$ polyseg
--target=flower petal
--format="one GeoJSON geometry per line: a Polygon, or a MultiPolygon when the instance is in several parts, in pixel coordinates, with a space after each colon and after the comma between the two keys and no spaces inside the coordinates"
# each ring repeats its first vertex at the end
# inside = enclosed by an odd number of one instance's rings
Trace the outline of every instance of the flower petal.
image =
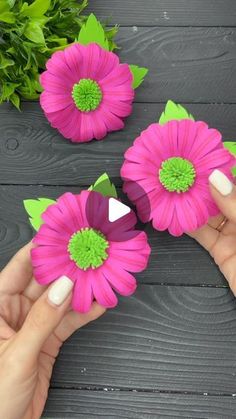
{"type": "Polygon", "coordinates": [[[113,71],[112,70],[119,66],[119,60],[118,55],[112,52],[104,50],[103,48],[100,48],[100,53],[99,62],[97,66],[96,79],[100,80],[104,78],[109,74],[113,71]]]}
{"type": "Polygon", "coordinates": [[[115,291],[124,296],[128,296],[132,295],[135,291],[137,287],[137,285],[135,277],[128,272],[118,266],[113,264],[111,260],[109,260],[103,267],[103,273],[108,282],[109,282],[115,291]]]}
{"type": "Polygon", "coordinates": [[[40,96],[40,103],[44,111],[47,113],[59,111],[64,109],[72,104],[73,104],[73,100],[70,94],[64,93],[66,94],[56,94],[46,91],[44,91],[40,96]]]}
{"type": "Polygon", "coordinates": [[[204,156],[206,156],[220,145],[222,144],[222,138],[221,134],[218,130],[214,129],[209,129],[208,125],[201,121],[195,122],[197,129],[197,133],[195,138],[189,138],[189,140],[192,144],[192,148],[189,154],[189,158],[192,162],[196,162],[204,156]]]}
{"type": "Polygon", "coordinates": [[[218,168],[219,168],[224,165],[228,164],[230,165],[232,161],[232,156],[228,151],[228,150],[221,148],[223,149],[218,149],[207,154],[207,155],[195,162],[195,167],[197,174],[198,175],[204,173],[204,175],[208,175],[213,169],[218,168]]]}
{"type": "Polygon", "coordinates": [[[172,219],[171,223],[168,228],[169,233],[174,236],[177,237],[181,236],[184,232],[182,226],[180,224],[175,210],[174,210],[172,219]]]}
{"type": "Polygon", "coordinates": [[[63,51],[56,51],[46,63],[46,67],[49,72],[54,75],[58,77],[63,78],[63,80],[68,80],[68,82],[72,83],[76,83],[77,81],[77,75],[72,73],[67,65],[65,58],[65,55],[63,51]]]}
{"type": "Polygon", "coordinates": [[[75,195],[69,192],[60,196],[57,202],[59,208],[62,214],[63,219],[67,221],[67,225],[70,225],[71,229],[75,232],[86,226],[86,221],[81,211],[81,209],[79,205],[78,204],[78,200],[75,195]]]}
{"type": "Polygon", "coordinates": [[[40,82],[44,89],[48,91],[49,92],[56,94],[71,94],[72,89],[74,84],[72,81],[67,78],[52,74],[48,71],[44,71],[40,76],[40,82]]]}
{"type": "Polygon", "coordinates": [[[77,280],[76,280],[73,292],[72,303],[72,309],[81,313],[85,313],[89,311],[93,300],[92,283],[93,274],[91,270],[85,271],[81,271],[81,270],[77,272],[77,280]]]}
{"type": "Polygon", "coordinates": [[[158,230],[163,231],[167,229],[171,223],[172,217],[173,217],[174,207],[174,203],[175,199],[173,193],[170,193],[166,191],[161,195],[161,199],[159,198],[157,202],[156,200],[156,205],[151,214],[153,227],[158,230]]]}
{"type": "Polygon", "coordinates": [[[130,250],[136,252],[138,251],[143,253],[144,254],[149,254],[150,252],[150,246],[148,245],[146,233],[145,232],[136,230],[137,231],[132,231],[132,232],[133,237],[129,238],[129,231],[128,233],[124,233],[123,241],[119,241],[115,242],[114,241],[110,242],[111,249],[111,253],[112,253],[112,249],[119,250],[130,250]],[[134,232],[135,234],[134,236],[133,234],[134,232]]]}
{"type": "Polygon", "coordinates": [[[55,258],[49,263],[51,264],[47,263],[39,266],[35,266],[34,269],[34,276],[37,281],[41,284],[48,284],[57,279],[63,275],[65,275],[69,277],[69,278],[73,280],[74,279],[73,274],[75,272],[75,268],[76,266],[73,262],[69,260],[68,263],[62,262],[64,263],[58,263],[56,258],[55,258]]]}
{"type": "Polygon", "coordinates": [[[81,51],[82,49],[80,45],[78,44],[74,44],[64,49],[64,58],[66,63],[70,70],[73,75],[73,79],[77,82],[82,78],[82,74],[83,60],[84,59],[83,55],[81,51]]]}
{"type": "Polygon", "coordinates": [[[112,308],[116,306],[118,302],[117,296],[116,296],[107,280],[104,276],[102,266],[102,268],[92,272],[91,274],[92,278],[92,287],[94,295],[95,298],[98,303],[104,307],[108,308],[112,308]]]}
{"type": "Polygon", "coordinates": [[[116,249],[114,245],[113,247],[112,244],[109,249],[110,258],[113,264],[114,263],[119,264],[120,267],[130,272],[140,272],[146,268],[148,261],[147,249],[146,248],[141,252],[136,252],[134,257],[134,252],[131,250],[126,250],[116,249]]]}
{"type": "Polygon", "coordinates": [[[54,205],[51,205],[46,209],[42,215],[42,218],[45,223],[50,227],[56,231],[63,234],[63,236],[65,232],[68,234],[72,234],[74,233],[73,226],[69,225],[68,224],[68,220],[63,219],[62,213],[59,208],[57,204],[52,204],[54,205]]]}
{"type": "Polygon", "coordinates": [[[82,78],[90,78],[94,80],[97,80],[97,73],[99,68],[100,60],[101,47],[95,43],[91,43],[86,46],[80,45],[79,44],[79,48],[82,55],[81,72],[82,78]]]}
{"type": "MultiPolygon", "coordinates": [[[[129,64],[120,64],[112,70],[108,75],[101,80],[100,79],[99,83],[102,88],[103,92],[107,94],[111,94],[111,90],[115,89],[118,93],[120,87],[121,91],[123,86],[125,86],[125,90],[128,94],[129,91],[130,96],[133,97],[134,95],[134,90],[132,86],[133,77],[128,65],[129,64]]],[[[126,99],[121,99],[124,100],[126,99]]]]}
{"type": "Polygon", "coordinates": [[[119,130],[124,128],[124,124],[123,120],[119,117],[113,114],[106,105],[102,102],[98,110],[99,110],[99,114],[106,126],[108,131],[110,132],[119,130]]]}
{"type": "Polygon", "coordinates": [[[128,116],[130,115],[132,111],[132,107],[130,103],[118,100],[116,100],[116,98],[111,99],[113,98],[106,99],[106,97],[103,98],[103,103],[106,107],[106,108],[110,110],[113,114],[123,118],[128,116]]]}
{"type": "Polygon", "coordinates": [[[46,224],[42,224],[36,235],[34,236],[33,241],[35,244],[40,245],[47,245],[55,247],[56,246],[67,245],[69,238],[70,240],[70,236],[71,235],[66,232],[62,232],[62,231],[58,232],[51,228],[47,225],[46,224]]]}
{"type": "Polygon", "coordinates": [[[178,194],[178,196],[176,196],[175,204],[175,208],[178,220],[185,233],[193,231],[198,227],[197,218],[196,214],[194,210],[189,203],[189,202],[186,198],[184,193],[182,194],[178,194]]]}
{"type": "Polygon", "coordinates": [[[70,262],[69,256],[67,250],[67,245],[59,246],[49,246],[45,245],[43,246],[37,247],[32,249],[31,254],[34,267],[43,265],[44,264],[49,264],[56,259],[57,263],[60,264],[64,263],[65,264],[70,262]]]}

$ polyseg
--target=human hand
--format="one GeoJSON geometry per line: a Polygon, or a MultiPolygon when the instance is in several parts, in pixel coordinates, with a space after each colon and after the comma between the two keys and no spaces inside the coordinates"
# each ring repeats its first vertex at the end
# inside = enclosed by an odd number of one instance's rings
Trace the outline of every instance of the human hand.
{"type": "Polygon", "coordinates": [[[221,214],[210,219],[207,225],[194,232],[189,235],[197,240],[211,255],[228,282],[231,289],[236,297],[236,188],[228,178],[223,173],[218,170],[214,170],[209,178],[210,187],[212,195],[217,205],[221,211],[221,214]]]}
{"type": "Polygon", "coordinates": [[[0,418],[9,419],[36,419],[40,418],[46,401],[54,362],[63,342],[79,328],[102,315],[105,309],[94,302],[90,312],[85,314],[79,314],[70,310],[71,292],[74,283],[64,276],[48,288],[37,284],[32,275],[32,269],[30,255],[30,250],[34,246],[30,243],[19,251],[0,274],[0,418]]]}

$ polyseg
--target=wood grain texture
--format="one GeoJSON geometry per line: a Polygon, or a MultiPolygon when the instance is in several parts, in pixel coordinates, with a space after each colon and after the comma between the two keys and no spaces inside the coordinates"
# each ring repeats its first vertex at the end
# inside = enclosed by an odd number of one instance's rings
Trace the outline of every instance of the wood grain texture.
{"type": "Polygon", "coordinates": [[[70,418],[92,419],[97,418],[122,419],[157,419],[168,418],[173,419],[178,418],[196,418],[207,419],[211,418],[218,419],[235,419],[236,401],[235,397],[222,397],[191,395],[162,394],[140,393],[122,391],[79,391],[68,389],[59,390],[55,389],[51,389],[49,393],[49,400],[42,418],[46,419],[55,418],[59,419],[70,418]]]}
{"type": "Polygon", "coordinates": [[[134,389],[141,389],[149,391],[167,391],[209,393],[216,396],[218,392],[230,395],[235,392],[236,356],[235,348],[236,342],[236,301],[230,291],[222,289],[218,289],[190,287],[175,287],[140,285],[135,295],[129,298],[121,298],[119,305],[115,310],[109,311],[100,319],[77,332],[62,348],[53,374],[52,385],[58,387],[62,386],[75,388],[88,387],[134,389]]]}
{"type": "Polygon", "coordinates": [[[119,53],[121,61],[148,67],[149,71],[144,84],[136,91],[136,100],[143,102],[164,102],[171,98],[175,101],[201,103],[209,103],[216,102],[235,103],[236,89],[235,73],[236,69],[236,28],[145,28],[139,27],[135,28],[121,28],[117,37],[118,43],[122,48],[119,53]]]}
{"type": "MultiPolygon", "coordinates": [[[[202,248],[192,239],[186,236],[178,238],[171,237],[167,232],[156,232],[150,225],[142,226],[140,223],[140,228],[146,232],[152,249],[152,252],[147,270],[137,275],[139,283],[155,284],[210,285],[227,286],[227,283],[212,260],[208,253],[202,248]]],[[[12,255],[24,244],[32,238],[33,232],[29,224],[27,215],[23,207],[23,199],[42,197],[56,198],[66,191],[70,191],[78,194],[81,189],[77,187],[31,186],[0,186],[0,269],[4,266],[12,255]]],[[[119,189],[119,196],[123,196],[119,189]]]]}
{"type": "Polygon", "coordinates": [[[95,12],[98,17],[110,23],[129,26],[133,25],[148,26],[234,26],[236,21],[236,6],[234,0],[170,0],[145,0],[131,0],[127,1],[117,0],[112,0],[112,8],[110,0],[90,0],[88,11],[95,12]]]}
{"type": "MultiPolygon", "coordinates": [[[[137,135],[152,122],[157,121],[164,108],[164,104],[134,104],[134,110],[132,116],[126,120],[125,130],[108,135],[106,139],[83,144],[73,144],[61,136],[58,131],[50,127],[40,108],[39,103],[23,103],[21,114],[9,104],[0,105],[0,184],[27,184],[90,185],[105,169],[117,186],[122,184],[119,174],[124,152],[133,142],[137,135]]],[[[212,127],[219,129],[222,133],[225,140],[235,140],[236,130],[236,105],[220,105],[184,104],[197,119],[205,120],[212,127]]]]}

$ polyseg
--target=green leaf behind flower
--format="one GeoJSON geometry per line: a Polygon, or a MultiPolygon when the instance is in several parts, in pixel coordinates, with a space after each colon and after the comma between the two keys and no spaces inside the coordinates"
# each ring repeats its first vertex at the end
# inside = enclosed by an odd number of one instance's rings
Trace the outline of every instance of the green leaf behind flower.
{"type": "MultiPolygon", "coordinates": [[[[236,157],[236,142],[224,142],[223,144],[226,149],[234,156],[236,157]]],[[[232,173],[235,177],[236,176],[236,166],[232,168],[232,173]]]]}
{"type": "Polygon", "coordinates": [[[90,186],[88,190],[93,191],[95,191],[100,193],[104,196],[107,196],[117,198],[117,193],[115,185],[111,182],[109,176],[106,174],[108,173],[103,173],[96,181],[93,185],[90,186]]]}
{"type": "Polygon", "coordinates": [[[133,77],[133,81],[132,85],[133,89],[135,89],[141,85],[145,77],[149,70],[148,69],[144,67],[140,67],[136,65],[129,65],[130,70],[132,73],[133,77]]]}
{"type": "Polygon", "coordinates": [[[51,199],[45,198],[40,198],[36,199],[28,199],[23,201],[24,206],[30,218],[29,219],[31,224],[36,231],[38,231],[40,227],[43,223],[41,216],[46,209],[51,205],[55,203],[56,201],[51,199]]]}
{"type": "Polygon", "coordinates": [[[80,43],[84,45],[88,45],[90,43],[96,43],[106,50],[109,50],[109,43],[102,25],[101,24],[97,19],[93,13],[91,13],[88,18],[87,21],[82,27],[79,34],[78,41],[80,43]]]}
{"type": "Polygon", "coordinates": [[[164,124],[172,120],[178,120],[189,119],[194,120],[193,116],[182,106],[179,104],[175,104],[173,101],[169,100],[166,105],[165,109],[161,116],[159,120],[159,124],[164,124]]]}

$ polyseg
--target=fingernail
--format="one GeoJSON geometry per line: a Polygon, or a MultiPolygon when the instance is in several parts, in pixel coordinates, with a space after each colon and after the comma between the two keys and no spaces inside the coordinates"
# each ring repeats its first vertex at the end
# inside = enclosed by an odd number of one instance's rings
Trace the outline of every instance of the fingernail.
{"type": "Polygon", "coordinates": [[[68,277],[64,276],[63,276],[57,280],[50,289],[48,293],[48,298],[51,303],[58,306],[62,304],[66,299],[70,293],[73,287],[73,283],[68,277]]]}
{"type": "Polygon", "coordinates": [[[221,195],[225,196],[229,195],[232,191],[233,189],[233,185],[231,182],[224,173],[223,173],[219,170],[217,169],[213,171],[209,177],[209,179],[210,183],[214,186],[221,195]]]}

